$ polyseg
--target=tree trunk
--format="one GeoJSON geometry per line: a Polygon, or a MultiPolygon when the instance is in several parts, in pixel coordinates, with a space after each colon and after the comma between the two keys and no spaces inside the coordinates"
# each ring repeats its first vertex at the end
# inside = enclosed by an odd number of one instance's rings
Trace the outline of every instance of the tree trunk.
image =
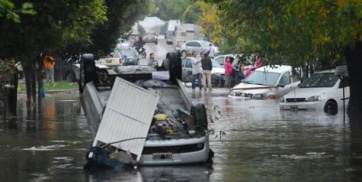
{"type": "Polygon", "coordinates": [[[362,64],[362,42],[358,41],[353,48],[350,48],[346,50],[346,58],[349,77],[350,85],[350,96],[348,108],[347,112],[349,117],[351,121],[357,121],[362,122],[362,70],[361,72],[362,64]]]}
{"type": "Polygon", "coordinates": [[[27,99],[26,104],[28,109],[35,109],[36,93],[36,82],[35,71],[36,71],[34,62],[30,62],[32,63],[23,64],[24,66],[24,73],[25,77],[26,91],[27,99]]]}

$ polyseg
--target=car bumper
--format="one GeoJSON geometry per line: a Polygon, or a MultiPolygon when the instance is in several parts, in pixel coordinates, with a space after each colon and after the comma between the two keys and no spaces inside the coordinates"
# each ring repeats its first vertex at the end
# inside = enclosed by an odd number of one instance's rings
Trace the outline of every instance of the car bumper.
{"type": "Polygon", "coordinates": [[[323,103],[319,101],[320,102],[312,102],[294,103],[280,103],[280,109],[283,110],[315,110],[319,109],[322,110],[324,105],[323,103]]]}
{"type": "MultiPolygon", "coordinates": [[[[199,150],[190,152],[183,152],[175,153],[177,152],[166,151],[162,153],[154,153],[142,154],[140,161],[140,165],[144,166],[157,165],[178,165],[187,164],[202,163],[207,161],[209,153],[209,146],[208,137],[205,136],[194,140],[196,145],[197,144],[203,143],[203,148],[199,150]],[[168,157],[154,157],[159,154],[163,155],[168,157]]],[[[161,142],[156,142],[152,144],[152,142],[146,142],[145,147],[152,145],[154,146],[161,147],[164,145],[165,148],[172,147],[172,146],[181,148],[186,145],[186,143],[189,145],[193,143],[188,142],[184,143],[188,140],[178,140],[174,139],[176,140],[172,140],[161,142]]]]}

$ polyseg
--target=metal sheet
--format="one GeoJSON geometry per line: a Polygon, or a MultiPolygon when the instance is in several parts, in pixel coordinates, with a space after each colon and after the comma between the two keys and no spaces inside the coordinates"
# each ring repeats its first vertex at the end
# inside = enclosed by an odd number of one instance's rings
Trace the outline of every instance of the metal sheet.
{"type": "Polygon", "coordinates": [[[101,122],[93,144],[94,147],[103,143],[113,143],[112,145],[123,150],[128,151],[136,155],[138,160],[140,159],[148,131],[159,99],[158,95],[150,92],[132,83],[117,77],[115,81],[101,122]],[[123,141],[118,143],[112,142],[123,141]]]}

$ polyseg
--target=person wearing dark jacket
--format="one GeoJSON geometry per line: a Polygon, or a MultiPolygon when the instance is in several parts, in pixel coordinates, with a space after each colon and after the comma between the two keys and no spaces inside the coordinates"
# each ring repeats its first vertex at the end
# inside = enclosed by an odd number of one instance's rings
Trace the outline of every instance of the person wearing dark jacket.
{"type": "Polygon", "coordinates": [[[204,90],[205,91],[207,91],[207,88],[209,88],[209,91],[212,91],[211,80],[212,62],[210,56],[209,58],[207,53],[204,53],[204,57],[201,60],[202,70],[202,77],[203,81],[202,82],[204,90]]]}

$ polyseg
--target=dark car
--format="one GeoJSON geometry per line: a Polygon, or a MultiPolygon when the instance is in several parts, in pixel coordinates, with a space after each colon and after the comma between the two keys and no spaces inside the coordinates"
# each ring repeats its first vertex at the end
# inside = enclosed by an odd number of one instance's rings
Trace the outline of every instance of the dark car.
{"type": "Polygon", "coordinates": [[[154,32],[147,32],[143,37],[142,39],[144,43],[155,43],[157,46],[158,42],[158,35],[154,32]]]}
{"type": "Polygon", "coordinates": [[[120,47],[122,48],[118,48],[117,51],[119,51],[123,57],[123,64],[124,66],[129,65],[138,65],[139,60],[139,56],[136,50],[132,47],[120,47]]]}

